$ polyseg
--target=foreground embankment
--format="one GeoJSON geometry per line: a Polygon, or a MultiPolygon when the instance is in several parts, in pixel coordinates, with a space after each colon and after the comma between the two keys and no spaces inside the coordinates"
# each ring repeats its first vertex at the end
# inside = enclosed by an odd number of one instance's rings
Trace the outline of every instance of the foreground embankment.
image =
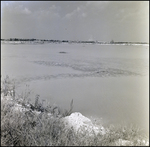
{"type": "Polygon", "coordinates": [[[27,99],[28,95],[27,93],[18,98],[15,94],[15,90],[13,86],[9,86],[9,81],[4,81],[2,86],[1,93],[1,145],[11,146],[49,146],[53,145],[56,146],[69,146],[73,145],[80,146],[107,146],[111,145],[118,146],[122,145],[137,146],[141,145],[142,146],[149,145],[149,141],[147,136],[141,133],[140,129],[138,127],[130,126],[131,127],[125,126],[118,126],[110,125],[106,127],[100,125],[96,125],[93,121],[88,118],[84,116],[79,112],[72,112],[73,104],[73,100],[70,105],[70,109],[63,111],[59,109],[59,107],[48,104],[49,105],[45,106],[40,101],[39,96],[37,96],[34,103],[32,103],[27,99]]]}

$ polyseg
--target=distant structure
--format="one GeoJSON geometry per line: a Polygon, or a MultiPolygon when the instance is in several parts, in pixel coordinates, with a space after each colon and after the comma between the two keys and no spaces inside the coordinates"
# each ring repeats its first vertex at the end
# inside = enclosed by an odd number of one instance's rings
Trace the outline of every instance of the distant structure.
{"type": "Polygon", "coordinates": [[[110,43],[113,44],[114,42],[114,40],[111,40],[110,43]]]}

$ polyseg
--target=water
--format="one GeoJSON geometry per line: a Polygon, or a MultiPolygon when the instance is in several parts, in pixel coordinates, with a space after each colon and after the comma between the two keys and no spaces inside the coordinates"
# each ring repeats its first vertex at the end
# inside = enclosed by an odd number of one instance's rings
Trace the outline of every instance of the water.
{"type": "Polygon", "coordinates": [[[7,75],[11,78],[15,78],[18,85],[18,93],[27,87],[24,85],[29,85],[30,89],[32,90],[31,97],[34,101],[36,94],[39,94],[41,98],[46,100],[48,102],[59,105],[67,110],[72,99],[74,100],[74,106],[73,111],[81,112],[84,116],[102,118],[105,123],[121,123],[123,122],[136,124],[143,128],[146,133],[148,133],[149,127],[149,88],[148,84],[149,78],[149,46],[136,46],[114,45],[103,45],[81,44],[54,44],[32,45],[19,45],[1,44],[1,74],[3,78],[7,75]]]}

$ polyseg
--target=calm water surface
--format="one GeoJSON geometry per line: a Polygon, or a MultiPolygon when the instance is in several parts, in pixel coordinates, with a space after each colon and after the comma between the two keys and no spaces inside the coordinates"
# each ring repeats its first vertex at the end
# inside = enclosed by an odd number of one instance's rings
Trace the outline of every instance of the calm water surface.
{"type": "Polygon", "coordinates": [[[101,45],[79,44],[54,44],[32,45],[19,45],[1,44],[1,74],[3,79],[7,74],[11,78],[15,78],[18,85],[18,94],[26,88],[27,84],[32,91],[30,99],[34,100],[36,94],[39,94],[41,98],[53,104],[59,105],[67,110],[72,99],[74,100],[74,107],[73,111],[81,112],[84,116],[102,118],[103,122],[112,123],[121,123],[123,122],[136,124],[143,128],[148,134],[149,126],[149,88],[148,84],[149,78],[149,46],[134,46],[112,45],[101,45]]]}

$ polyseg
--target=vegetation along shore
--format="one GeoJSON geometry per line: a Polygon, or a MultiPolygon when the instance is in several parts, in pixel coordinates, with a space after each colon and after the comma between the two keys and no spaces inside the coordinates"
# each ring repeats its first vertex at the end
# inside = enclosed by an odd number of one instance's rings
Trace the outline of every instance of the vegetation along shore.
{"type": "Polygon", "coordinates": [[[148,136],[142,133],[140,129],[132,125],[130,126],[118,126],[110,125],[106,126],[98,125],[88,118],[84,116],[79,112],[73,112],[73,100],[71,101],[69,110],[62,110],[57,106],[50,104],[44,105],[39,95],[36,95],[34,103],[31,103],[29,99],[30,92],[26,91],[21,95],[17,95],[15,81],[10,79],[8,76],[1,82],[1,145],[4,146],[57,146],[69,146],[73,145],[80,146],[123,146],[121,145],[130,146],[149,146],[149,141],[148,136]]]}

